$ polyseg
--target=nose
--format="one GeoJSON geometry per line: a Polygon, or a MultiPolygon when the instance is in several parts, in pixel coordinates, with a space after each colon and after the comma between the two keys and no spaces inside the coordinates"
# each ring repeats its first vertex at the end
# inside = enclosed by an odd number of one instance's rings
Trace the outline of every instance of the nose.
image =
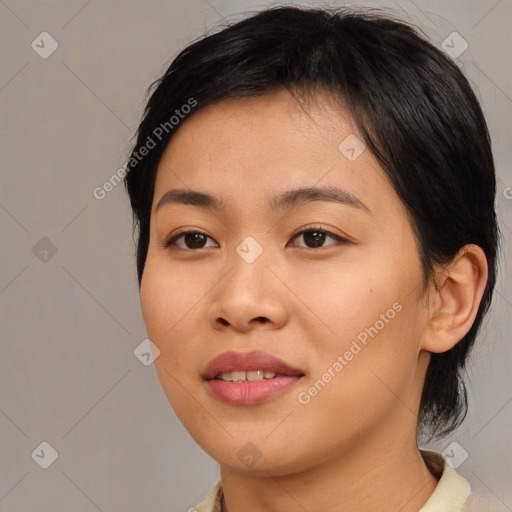
{"type": "Polygon", "coordinates": [[[215,291],[208,315],[210,324],[215,330],[233,329],[239,332],[247,332],[253,329],[271,330],[280,328],[287,322],[289,315],[289,298],[286,293],[288,289],[278,277],[279,271],[270,263],[270,254],[266,255],[265,251],[254,261],[249,263],[236,253],[229,260],[230,269],[226,277],[215,287],[215,291]]]}

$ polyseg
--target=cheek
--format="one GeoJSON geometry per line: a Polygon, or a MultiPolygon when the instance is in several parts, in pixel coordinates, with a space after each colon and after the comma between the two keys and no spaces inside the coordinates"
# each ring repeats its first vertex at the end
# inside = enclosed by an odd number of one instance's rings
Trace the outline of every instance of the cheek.
{"type": "Polygon", "coordinates": [[[317,402],[318,406],[341,412],[346,407],[356,410],[357,406],[369,401],[378,405],[395,400],[393,395],[404,396],[414,381],[422,332],[425,327],[425,313],[417,293],[411,293],[415,288],[414,283],[421,280],[421,273],[415,264],[403,262],[402,266],[382,264],[376,258],[371,265],[355,266],[344,270],[330,280],[320,276],[303,284],[303,292],[315,309],[321,322],[312,322],[304,329],[309,329],[308,338],[314,341],[316,360],[308,386],[314,385],[314,389],[302,388],[308,396],[304,396],[304,401],[317,402]]]}
{"type": "Polygon", "coordinates": [[[141,310],[148,337],[160,350],[159,356],[155,359],[154,364],[163,390],[169,402],[175,411],[185,411],[193,415],[198,413],[195,409],[196,404],[190,402],[190,395],[186,392],[197,384],[192,380],[196,375],[190,371],[191,367],[190,363],[194,360],[194,344],[190,342],[192,334],[195,332],[193,318],[195,295],[194,290],[189,283],[185,284],[175,273],[171,273],[153,260],[149,259],[146,264],[141,282],[140,293],[141,310]]]}
{"type": "Polygon", "coordinates": [[[198,301],[197,296],[200,290],[195,290],[193,283],[174,272],[170,272],[168,268],[154,259],[148,258],[141,281],[140,298],[142,314],[148,337],[160,350],[160,354],[154,362],[165,388],[173,385],[173,380],[168,378],[162,379],[166,370],[174,376],[191,358],[193,346],[189,341],[195,331],[193,326],[194,308],[198,301]]]}
{"type": "Polygon", "coordinates": [[[146,263],[141,283],[140,292],[140,299],[143,318],[147,333],[150,338],[160,349],[165,328],[169,329],[171,325],[173,309],[169,307],[170,302],[164,279],[158,279],[158,274],[151,264],[146,263]]]}
{"type": "Polygon", "coordinates": [[[153,336],[156,343],[164,345],[168,344],[168,340],[172,340],[174,335],[193,313],[194,307],[198,302],[204,290],[200,280],[194,278],[193,272],[183,273],[170,268],[164,257],[152,256],[150,250],[146,263],[141,282],[140,293],[141,308],[144,321],[149,337],[153,336]]]}
{"type": "MultiPolygon", "coordinates": [[[[331,341],[318,356],[317,363],[307,382],[298,391],[297,401],[302,404],[294,414],[302,420],[304,432],[322,430],[327,438],[326,443],[315,441],[327,451],[332,448],[328,441],[337,436],[341,444],[376,428],[380,424],[385,424],[391,416],[414,420],[413,412],[417,393],[417,366],[419,330],[415,326],[415,306],[402,304],[403,308],[389,315],[387,323],[378,316],[365,314],[370,321],[362,329],[356,327],[351,333],[331,341]]],[[[381,308],[374,308],[380,313],[381,308]]]]}
{"type": "Polygon", "coordinates": [[[337,268],[331,268],[321,273],[309,273],[308,278],[295,281],[299,283],[295,289],[302,302],[298,309],[304,310],[302,327],[308,331],[308,338],[315,341],[315,349],[318,354],[342,353],[350,348],[350,342],[357,338],[363,344],[375,335],[381,337],[382,332],[389,331],[392,324],[396,326],[404,296],[409,291],[404,283],[400,283],[396,276],[392,275],[388,267],[380,265],[375,259],[368,261],[345,261],[337,268]]]}

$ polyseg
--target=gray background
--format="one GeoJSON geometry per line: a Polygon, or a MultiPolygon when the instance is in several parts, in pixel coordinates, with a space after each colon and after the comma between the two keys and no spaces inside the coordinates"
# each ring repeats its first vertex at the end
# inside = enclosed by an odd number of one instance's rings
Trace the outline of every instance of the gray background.
{"type": "MultiPolygon", "coordinates": [[[[1,149],[0,225],[1,235],[0,298],[0,510],[4,512],[185,511],[200,502],[218,477],[217,465],[190,438],[173,413],[161,389],[153,366],[144,366],[132,353],[146,336],[140,312],[128,200],[121,183],[99,201],[93,193],[125,163],[142,110],[147,86],[158,77],[181,48],[219,23],[239,19],[241,13],[276,3],[202,0],[132,1],[66,0],[42,1],[0,0],[0,39],[3,64],[0,73],[1,149]],[[42,44],[37,36],[46,30],[58,43],[57,51],[44,60],[31,46],[32,40],[49,50],[49,40],[42,44]],[[48,470],[37,464],[50,454],[30,456],[46,440],[59,454],[48,470]]],[[[420,26],[438,47],[454,31],[458,31],[470,46],[457,60],[473,84],[489,122],[499,177],[497,205],[504,237],[501,270],[493,307],[483,328],[469,369],[471,413],[459,431],[431,447],[442,451],[455,440],[469,455],[458,469],[478,491],[487,496],[492,512],[512,511],[510,435],[512,400],[509,335],[512,311],[508,264],[512,213],[511,134],[512,95],[511,46],[512,0],[398,0],[345,4],[389,7],[399,16],[420,26]]]]}

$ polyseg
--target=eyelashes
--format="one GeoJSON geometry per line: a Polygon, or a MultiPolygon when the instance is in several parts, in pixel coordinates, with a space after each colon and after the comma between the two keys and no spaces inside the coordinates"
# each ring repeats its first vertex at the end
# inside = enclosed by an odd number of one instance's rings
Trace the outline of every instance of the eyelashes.
{"type": "MultiPolygon", "coordinates": [[[[340,244],[347,244],[351,243],[348,239],[344,238],[329,231],[320,225],[315,225],[302,228],[291,236],[290,241],[302,237],[306,244],[298,247],[310,249],[324,248],[336,244],[332,244],[323,245],[326,240],[331,239],[340,244]]],[[[208,239],[213,240],[213,238],[198,229],[192,230],[182,231],[174,235],[165,241],[162,245],[166,249],[190,251],[195,251],[206,248],[212,247],[212,245],[203,245],[208,239]],[[183,246],[180,247],[177,242],[183,239],[183,246]]]]}
{"type": "Polygon", "coordinates": [[[310,249],[321,248],[326,247],[335,244],[320,245],[326,238],[330,238],[340,243],[346,244],[351,243],[346,239],[334,234],[321,226],[309,226],[302,229],[292,235],[291,241],[292,240],[301,236],[306,240],[305,234],[313,235],[308,239],[313,242],[313,247],[305,246],[310,249]]]}
{"type": "MultiPolygon", "coordinates": [[[[166,241],[163,245],[166,249],[176,245],[177,240],[183,237],[188,237],[189,242],[192,237],[188,235],[196,235],[196,240],[191,243],[197,243],[197,235],[199,235],[199,239],[199,243],[202,243],[200,241],[209,238],[213,240],[211,237],[200,231],[196,230],[183,231],[175,235],[166,241]]],[[[184,250],[194,250],[188,247],[184,250]]],[[[182,246],[178,248],[183,249],[182,246]]],[[[199,247],[200,249],[205,247],[199,247]]]]}

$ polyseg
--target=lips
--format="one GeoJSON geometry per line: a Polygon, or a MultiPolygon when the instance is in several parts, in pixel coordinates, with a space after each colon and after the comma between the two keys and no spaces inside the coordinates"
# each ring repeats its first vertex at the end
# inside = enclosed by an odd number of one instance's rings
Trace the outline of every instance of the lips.
{"type": "Polygon", "coordinates": [[[247,405],[264,402],[287,390],[304,376],[304,372],[287,364],[280,359],[260,351],[254,351],[246,353],[235,352],[231,351],[222,354],[214,359],[209,363],[203,376],[210,391],[216,398],[228,404],[247,405]],[[253,376],[256,372],[263,372],[265,378],[256,380],[221,380],[226,378],[226,374],[231,374],[239,377],[243,376],[243,372],[254,372],[247,375],[253,376]]]}
{"type": "Polygon", "coordinates": [[[275,357],[260,351],[254,351],[246,353],[242,353],[231,351],[222,354],[211,361],[207,366],[204,377],[207,381],[216,378],[221,374],[236,371],[256,371],[261,370],[283,376],[302,376],[305,374],[300,369],[294,368],[288,365],[281,360],[275,357]]]}

